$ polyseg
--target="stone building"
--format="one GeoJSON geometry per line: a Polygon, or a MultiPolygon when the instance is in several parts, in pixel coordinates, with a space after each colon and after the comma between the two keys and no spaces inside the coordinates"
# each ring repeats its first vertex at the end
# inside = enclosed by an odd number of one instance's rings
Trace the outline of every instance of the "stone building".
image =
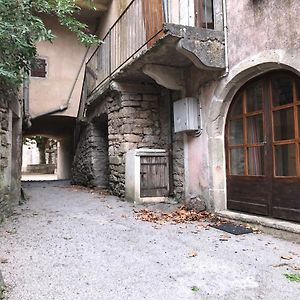
{"type": "Polygon", "coordinates": [[[18,93],[0,82],[0,150],[1,154],[0,159],[0,224],[4,218],[12,213],[13,207],[20,201],[21,187],[21,162],[22,140],[22,103],[18,94],[18,93]]]}
{"type": "MultiPolygon", "coordinates": [[[[73,165],[73,182],[88,185],[110,186],[115,195],[126,197],[126,154],[134,149],[165,149],[167,154],[169,182],[164,184],[169,195],[180,201],[188,197],[198,197],[204,200],[208,208],[227,215],[233,211],[300,222],[300,140],[299,131],[300,77],[300,25],[297,14],[300,4],[297,0],[270,1],[242,0],[160,0],[150,1],[136,0],[134,1],[112,1],[108,10],[102,17],[99,35],[104,41],[87,62],[76,131],[77,148],[73,165]],[[197,128],[189,126],[190,119],[196,120],[197,128]],[[124,10],[117,10],[121,2],[124,10]]],[[[141,171],[137,176],[142,187],[145,174],[141,171]]],[[[158,174],[158,167],[153,174],[158,174]]]]}
{"type": "MultiPolygon", "coordinates": [[[[27,127],[24,127],[24,137],[41,136],[57,140],[58,142],[57,171],[58,179],[70,179],[71,175],[71,168],[73,156],[73,134],[79,103],[84,73],[84,67],[87,57],[91,55],[94,50],[93,48],[86,48],[79,41],[75,34],[70,31],[59,23],[56,17],[49,15],[40,15],[47,28],[51,29],[55,36],[52,42],[47,41],[43,41],[37,44],[37,50],[38,56],[31,70],[31,75],[26,83],[27,89],[24,95],[25,103],[24,109],[27,127]]],[[[109,0],[95,0],[96,11],[87,5],[87,1],[77,0],[76,4],[82,8],[77,16],[79,20],[88,25],[88,29],[93,34],[97,29],[98,19],[102,12],[107,10],[109,0]]]]}

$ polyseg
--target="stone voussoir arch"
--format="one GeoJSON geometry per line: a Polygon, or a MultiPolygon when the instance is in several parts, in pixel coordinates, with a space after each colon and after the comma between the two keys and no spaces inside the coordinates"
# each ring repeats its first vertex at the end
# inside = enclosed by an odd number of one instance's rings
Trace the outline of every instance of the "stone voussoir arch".
{"type": "Polygon", "coordinates": [[[270,71],[281,70],[288,70],[300,76],[300,53],[299,49],[294,49],[290,50],[270,50],[261,52],[244,60],[230,69],[227,77],[221,80],[215,89],[213,97],[210,106],[206,130],[208,135],[209,159],[209,171],[210,175],[209,182],[209,193],[212,206],[216,211],[221,211],[227,209],[226,180],[226,168],[225,145],[225,129],[227,114],[234,96],[239,89],[247,82],[251,79],[270,71]]]}

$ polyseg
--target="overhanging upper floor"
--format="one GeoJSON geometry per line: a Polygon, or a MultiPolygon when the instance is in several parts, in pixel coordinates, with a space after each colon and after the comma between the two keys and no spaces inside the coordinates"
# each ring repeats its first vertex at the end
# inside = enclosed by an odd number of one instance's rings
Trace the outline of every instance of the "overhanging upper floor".
{"type": "Polygon", "coordinates": [[[85,77],[81,102],[80,115],[85,104],[96,98],[110,80],[114,79],[134,81],[138,80],[164,82],[162,85],[171,89],[179,90],[183,89],[184,81],[184,72],[189,68],[194,67],[201,71],[203,82],[214,78],[225,69],[225,54],[223,26],[222,0],[155,0],[151,1],[141,0],[133,0],[104,37],[103,42],[96,50],[86,65],[85,77]]]}

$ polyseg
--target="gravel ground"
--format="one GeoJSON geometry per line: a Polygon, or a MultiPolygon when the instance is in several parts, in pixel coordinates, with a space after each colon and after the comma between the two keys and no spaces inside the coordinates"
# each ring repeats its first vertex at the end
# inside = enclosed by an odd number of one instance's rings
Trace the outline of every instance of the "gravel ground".
{"type": "MultiPolygon", "coordinates": [[[[287,273],[300,274],[295,268],[300,265],[300,245],[263,234],[250,234],[239,236],[232,236],[226,241],[219,241],[224,232],[214,229],[199,229],[196,223],[180,225],[165,224],[161,226],[135,219],[133,209],[142,209],[112,196],[104,196],[67,186],[65,182],[25,183],[25,189],[30,198],[28,202],[17,209],[15,215],[0,226],[0,266],[8,291],[8,300],[72,300],[145,299],[149,300],[204,299],[293,299],[300,299],[300,282],[291,282],[283,275],[287,273]]],[[[174,209],[174,205],[154,205],[154,209],[174,209]]]]}

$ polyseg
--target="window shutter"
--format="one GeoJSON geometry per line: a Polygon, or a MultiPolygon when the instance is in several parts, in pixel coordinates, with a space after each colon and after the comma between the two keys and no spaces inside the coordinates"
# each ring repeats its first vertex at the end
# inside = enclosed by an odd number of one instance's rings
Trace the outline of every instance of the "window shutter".
{"type": "Polygon", "coordinates": [[[46,59],[38,58],[34,60],[31,65],[31,75],[32,77],[36,77],[45,78],[47,73],[46,70],[46,66],[47,64],[46,59]]]}

